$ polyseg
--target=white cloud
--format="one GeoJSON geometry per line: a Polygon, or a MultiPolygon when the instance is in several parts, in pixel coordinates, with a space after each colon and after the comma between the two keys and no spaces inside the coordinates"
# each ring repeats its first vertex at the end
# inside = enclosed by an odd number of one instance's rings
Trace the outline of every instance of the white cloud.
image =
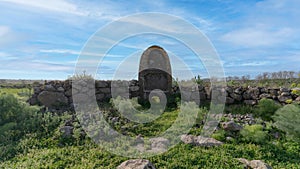
{"type": "Polygon", "coordinates": [[[32,7],[40,9],[47,10],[51,11],[68,13],[78,15],[88,15],[88,13],[79,9],[77,6],[64,0],[53,0],[49,1],[33,0],[0,0],[4,2],[14,3],[19,5],[23,5],[32,7]]]}
{"type": "Polygon", "coordinates": [[[1,38],[10,32],[10,28],[6,26],[0,26],[0,38],[3,39],[1,38]]]}
{"type": "Polygon", "coordinates": [[[0,52],[0,61],[10,60],[17,59],[17,57],[14,57],[9,54],[4,52],[0,52]]]}
{"type": "Polygon", "coordinates": [[[17,33],[11,30],[11,28],[7,26],[0,25],[0,48],[2,48],[8,45],[13,44],[15,45],[15,43],[20,41],[24,40],[25,36],[23,34],[17,33]]]}
{"type": "Polygon", "coordinates": [[[66,54],[72,54],[77,55],[81,53],[79,52],[74,50],[64,49],[51,49],[47,50],[43,49],[39,51],[42,53],[51,53],[66,54]]]}
{"type": "Polygon", "coordinates": [[[257,28],[243,28],[241,29],[235,30],[228,33],[221,37],[221,41],[222,40],[236,45],[249,47],[270,46],[275,45],[284,42],[290,38],[293,34],[294,31],[290,28],[281,28],[280,30],[274,31],[269,29],[257,28]]]}

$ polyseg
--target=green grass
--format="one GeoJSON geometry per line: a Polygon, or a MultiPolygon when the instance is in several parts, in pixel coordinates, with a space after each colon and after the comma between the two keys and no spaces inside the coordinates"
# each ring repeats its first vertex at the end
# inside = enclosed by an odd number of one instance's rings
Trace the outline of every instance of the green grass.
{"type": "MultiPolygon", "coordinates": [[[[219,147],[211,148],[196,147],[188,145],[180,144],[171,149],[167,152],[160,155],[148,158],[157,168],[167,169],[174,168],[202,168],[209,169],[213,168],[234,169],[241,169],[244,167],[235,158],[257,159],[261,159],[271,165],[274,169],[287,168],[295,169],[300,168],[299,160],[300,144],[290,142],[282,143],[278,142],[274,144],[257,145],[253,144],[225,144],[219,147]]],[[[129,159],[127,158],[114,155],[106,151],[102,148],[91,143],[87,143],[86,145],[78,146],[54,147],[38,149],[32,148],[25,154],[20,154],[14,158],[1,163],[0,167],[7,168],[98,168],[109,169],[114,168],[124,161],[129,159]]]]}
{"type": "Polygon", "coordinates": [[[3,94],[11,94],[15,96],[17,98],[22,101],[27,101],[31,95],[32,93],[32,91],[28,88],[0,88],[0,95],[3,94]]]}
{"type": "MultiPolygon", "coordinates": [[[[126,157],[118,156],[106,151],[104,148],[97,145],[87,138],[80,141],[64,141],[59,133],[59,126],[67,120],[64,116],[55,120],[58,115],[53,116],[50,113],[45,115],[41,121],[42,127],[36,129],[34,133],[26,133],[23,137],[13,142],[0,142],[0,168],[61,168],[95,168],[108,169],[115,168],[124,161],[129,159],[126,157]],[[9,154],[9,158],[4,159],[9,154]],[[61,144],[62,140],[66,143],[61,144]]],[[[226,143],[219,147],[206,148],[188,145],[181,143],[164,153],[159,155],[147,158],[159,169],[196,169],[200,168],[209,169],[213,168],[228,169],[242,169],[243,165],[238,162],[237,158],[245,158],[251,160],[257,159],[265,161],[275,169],[280,169],[284,168],[293,169],[300,169],[300,143],[295,141],[287,141],[284,137],[279,140],[271,139],[267,139],[266,142],[256,144],[243,142],[242,140],[236,139],[235,141],[226,143]]],[[[168,109],[157,119],[152,123],[139,124],[134,128],[135,123],[126,123],[122,122],[114,127],[119,131],[121,126],[126,126],[128,135],[134,136],[141,133],[146,136],[155,136],[167,129],[174,121],[177,117],[179,109],[168,109]]],[[[26,91],[23,89],[4,89],[0,92],[13,94],[20,100],[25,99],[19,94],[26,91]]],[[[232,107],[228,111],[245,114],[256,110],[249,107],[232,107]]],[[[202,120],[203,116],[207,111],[206,107],[199,109],[199,117],[195,120],[199,123],[202,120]]],[[[189,133],[197,135],[201,133],[201,126],[195,125],[189,133]]]]}

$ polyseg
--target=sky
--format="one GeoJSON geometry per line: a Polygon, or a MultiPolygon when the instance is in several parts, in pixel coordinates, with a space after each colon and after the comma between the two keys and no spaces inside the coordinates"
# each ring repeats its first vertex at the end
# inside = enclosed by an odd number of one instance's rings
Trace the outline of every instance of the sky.
{"type": "MultiPolygon", "coordinates": [[[[275,72],[283,70],[298,72],[300,63],[300,0],[249,0],[245,1],[229,0],[136,0],[129,1],[121,0],[93,0],[89,1],[79,0],[54,0],[50,1],[36,0],[0,0],[0,79],[65,79],[74,74],[78,60],[88,41],[106,26],[127,16],[147,12],[156,12],[178,17],[193,25],[206,36],[217,52],[223,67],[226,76],[237,76],[250,75],[254,77],[258,74],[265,72],[275,72]]],[[[137,78],[139,58],[144,50],[151,45],[160,45],[167,51],[170,58],[174,77],[179,76],[183,70],[189,70],[194,75],[209,76],[205,66],[195,53],[178,40],[168,36],[149,33],[126,38],[122,40],[106,53],[92,53],[97,63],[101,60],[101,64],[95,75],[96,79],[112,79],[119,76],[116,72],[123,73],[127,70],[132,73],[125,73],[127,78],[137,78]]],[[[154,28],[170,32],[179,30],[184,32],[189,30],[181,30],[171,23],[166,24],[161,21],[161,26],[154,28]]],[[[110,32],[127,31],[126,27],[112,28],[110,32]]],[[[146,26],[151,27],[151,23],[141,22],[146,26]]],[[[98,44],[97,47],[101,46],[106,44],[98,44]]]]}

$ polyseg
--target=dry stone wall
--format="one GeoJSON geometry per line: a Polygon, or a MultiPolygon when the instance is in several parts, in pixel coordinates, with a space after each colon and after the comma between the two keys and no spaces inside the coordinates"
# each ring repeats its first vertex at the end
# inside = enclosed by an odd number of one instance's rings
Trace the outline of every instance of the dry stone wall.
{"type": "MultiPolygon", "coordinates": [[[[39,105],[44,106],[50,111],[62,112],[65,111],[73,111],[73,105],[72,94],[76,94],[83,90],[83,88],[88,91],[88,88],[86,88],[87,84],[84,80],[80,83],[81,87],[74,88],[72,93],[72,84],[70,80],[64,81],[50,81],[43,84],[36,85],[33,87],[34,93],[29,100],[30,105],[39,105]]],[[[242,104],[253,105],[257,104],[259,100],[265,98],[272,99],[277,102],[281,104],[287,104],[293,102],[300,103],[300,95],[299,97],[300,89],[298,88],[291,89],[285,88],[276,88],[254,87],[231,87],[229,86],[225,88],[216,90],[226,90],[226,104],[242,104]]],[[[90,96],[95,95],[97,102],[108,102],[112,96],[111,89],[112,81],[95,81],[95,93],[87,92],[89,91],[83,92],[90,96]]],[[[211,88],[209,87],[198,86],[200,102],[209,101],[211,98],[211,88]]],[[[130,80],[129,83],[129,98],[138,97],[140,88],[138,80],[130,80]]],[[[173,94],[180,94],[185,95],[185,93],[180,93],[179,87],[173,85],[171,92],[173,94]]]]}

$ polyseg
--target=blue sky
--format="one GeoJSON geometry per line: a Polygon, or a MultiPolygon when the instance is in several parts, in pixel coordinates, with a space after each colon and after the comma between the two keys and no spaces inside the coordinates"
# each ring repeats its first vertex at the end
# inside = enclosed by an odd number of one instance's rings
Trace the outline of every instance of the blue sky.
{"type": "MultiPolygon", "coordinates": [[[[223,0],[185,0],[179,1],[171,0],[167,1],[155,0],[124,1],[98,0],[85,1],[81,0],[54,0],[50,1],[34,0],[0,0],[0,64],[0,79],[64,79],[73,74],[79,54],[89,38],[102,27],[122,17],[143,12],[159,12],[178,16],[193,24],[207,36],[216,49],[221,59],[226,76],[240,76],[249,74],[253,77],[258,74],[266,71],[270,72],[282,70],[299,71],[300,59],[300,0],[249,0],[245,1],[223,0]]],[[[133,63],[131,68],[137,71],[138,59],[143,50],[150,44],[161,44],[169,53],[177,56],[185,62],[194,74],[208,76],[200,61],[195,62],[195,56],[176,41],[170,38],[156,35],[144,35],[126,39],[110,51],[104,59],[102,68],[95,77],[102,79],[109,79],[113,77],[116,69],[126,59],[133,63]]]]}

